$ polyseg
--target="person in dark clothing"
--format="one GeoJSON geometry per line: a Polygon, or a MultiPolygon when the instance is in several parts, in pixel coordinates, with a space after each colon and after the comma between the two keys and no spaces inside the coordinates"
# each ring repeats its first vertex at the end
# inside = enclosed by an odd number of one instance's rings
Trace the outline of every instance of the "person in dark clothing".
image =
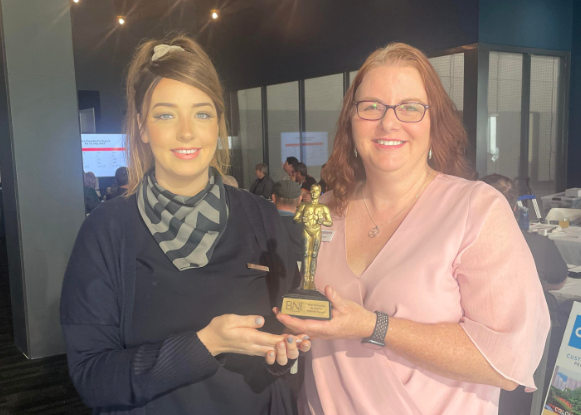
{"type": "Polygon", "coordinates": [[[273,192],[273,188],[274,184],[273,180],[268,176],[268,168],[266,164],[260,163],[255,166],[255,173],[257,178],[251,186],[250,189],[250,193],[260,196],[266,199],[270,200],[273,192]]]}
{"type": "Polygon", "coordinates": [[[307,170],[307,166],[303,163],[299,163],[296,170],[296,182],[300,184],[301,190],[302,200],[305,202],[311,202],[311,197],[310,192],[312,185],[317,184],[316,180],[312,176],[308,175],[307,170]]]}
{"type": "Polygon", "coordinates": [[[282,167],[285,172],[288,175],[282,180],[290,180],[295,181],[296,167],[298,166],[299,162],[297,158],[292,156],[291,156],[286,159],[285,163],[283,163],[282,167]]]}
{"type": "Polygon", "coordinates": [[[296,210],[302,199],[300,186],[296,182],[288,180],[285,180],[275,183],[273,193],[272,200],[280,215],[289,237],[295,255],[296,261],[300,263],[303,259],[303,230],[302,225],[294,221],[296,210]]]}
{"type": "Polygon", "coordinates": [[[119,167],[115,173],[115,177],[116,187],[114,191],[106,196],[106,200],[111,200],[115,198],[126,194],[127,192],[129,180],[128,175],[128,171],[127,167],[119,167]]]}
{"type": "Polygon", "coordinates": [[[85,210],[86,214],[90,213],[100,204],[100,200],[96,190],[97,185],[97,181],[94,173],[90,172],[86,172],[84,175],[84,190],[85,210]]]}
{"type": "Polygon", "coordinates": [[[224,414],[257,415],[294,415],[297,409],[288,384],[280,378],[294,363],[300,351],[308,351],[311,345],[306,335],[285,335],[271,311],[285,292],[299,285],[300,275],[282,222],[273,204],[251,194],[223,184],[222,173],[229,164],[227,149],[228,141],[220,80],[209,58],[196,42],[182,35],[163,43],[155,40],[140,45],[128,71],[126,136],[130,146],[128,195],[100,205],[81,226],[64,278],[60,314],[71,378],[84,402],[97,414],[203,415],[224,414]]]}

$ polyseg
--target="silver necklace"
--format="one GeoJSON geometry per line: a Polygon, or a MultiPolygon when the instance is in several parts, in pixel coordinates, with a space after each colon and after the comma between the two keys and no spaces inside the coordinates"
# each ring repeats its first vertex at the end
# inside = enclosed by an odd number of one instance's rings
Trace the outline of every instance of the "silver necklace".
{"type": "MultiPolygon", "coordinates": [[[[380,226],[387,226],[394,220],[414,202],[416,201],[427,185],[428,181],[432,174],[432,171],[430,171],[425,180],[421,188],[412,200],[401,210],[386,223],[380,226]]],[[[366,208],[368,214],[371,220],[375,226],[369,230],[368,235],[371,239],[375,237],[379,234],[379,225],[374,220],[367,205],[365,195],[364,188],[365,190],[365,184],[362,188],[363,201],[366,208]]]]}

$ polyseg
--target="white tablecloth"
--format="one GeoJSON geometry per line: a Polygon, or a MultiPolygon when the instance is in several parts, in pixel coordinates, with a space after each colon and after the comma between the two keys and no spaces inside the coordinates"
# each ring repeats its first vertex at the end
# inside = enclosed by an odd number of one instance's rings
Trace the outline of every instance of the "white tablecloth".
{"type": "Polygon", "coordinates": [[[563,287],[559,290],[549,291],[554,295],[557,300],[559,304],[561,304],[568,300],[572,300],[581,301],[581,279],[576,279],[568,277],[563,287]]]}
{"type": "Polygon", "coordinates": [[[556,234],[550,234],[549,238],[554,241],[561,255],[566,263],[572,265],[581,266],[581,228],[577,227],[566,228],[564,232],[556,234]]]}

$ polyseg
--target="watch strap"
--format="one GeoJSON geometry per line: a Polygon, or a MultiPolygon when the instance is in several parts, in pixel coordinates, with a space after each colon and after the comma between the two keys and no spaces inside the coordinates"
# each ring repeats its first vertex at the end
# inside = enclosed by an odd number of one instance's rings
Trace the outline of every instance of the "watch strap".
{"type": "Polygon", "coordinates": [[[389,316],[386,314],[375,310],[376,317],[377,316],[375,328],[372,335],[370,337],[363,339],[363,342],[371,343],[385,347],[385,336],[386,336],[389,324],[389,316]]]}

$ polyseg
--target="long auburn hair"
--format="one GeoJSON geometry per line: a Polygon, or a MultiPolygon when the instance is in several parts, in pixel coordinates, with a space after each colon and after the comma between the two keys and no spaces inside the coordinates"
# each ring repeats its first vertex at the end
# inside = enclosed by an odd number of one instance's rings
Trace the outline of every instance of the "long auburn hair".
{"type": "Polygon", "coordinates": [[[354,155],[355,146],[352,134],[351,119],[353,115],[355,93],[366,75],[373,69],[380,66],[396,65],[416,68],[422,78],[428,99],[431,125],[430,135],[432,158],[429,162],[431,168],[440,172],[461,177],[472,178],[472,170],[464,154],[468,141],[464,127],[454,104],[443,87],[438,75],[427,58],[420,50],[403,43],[391,43],[385,47],[375,51],[365,61],[344,97],[342,111],[339,119],[332,153],[322,173],[323,178],[333,192],[334,197],[329,204],[334,213],[340,216],[344,214],[349,200],[353,193],[358,182],[365,179],[366,175],[362,161],[354,155]]]}
{"type": "Polygon", "coordinates": [[[209,57],[197,42],[185,35],[179,35],[172,38],[163,40],[150,40],[143,43],[138,47],[129,66],[126,83],[127,111],[124,124],[126,155],[129,179],[127,196],[136,192],[144,175],[154,164],[154,158],[149,145],[141,141],[141,136],[145,131],[146,121],[153,91],[162,78],[172,79],[192,86],[207,94],[212,100],[217,111],[219,128],[219,136],[218,145],[211,164],[222,176],[229,166],[230,158],[228,147],[228,138],[223,91],[218,75],[209,57]],[[182,47],[185,51],[171,51],[153,63],[152,58],[155,46],[162,44],[182,47]]]}

